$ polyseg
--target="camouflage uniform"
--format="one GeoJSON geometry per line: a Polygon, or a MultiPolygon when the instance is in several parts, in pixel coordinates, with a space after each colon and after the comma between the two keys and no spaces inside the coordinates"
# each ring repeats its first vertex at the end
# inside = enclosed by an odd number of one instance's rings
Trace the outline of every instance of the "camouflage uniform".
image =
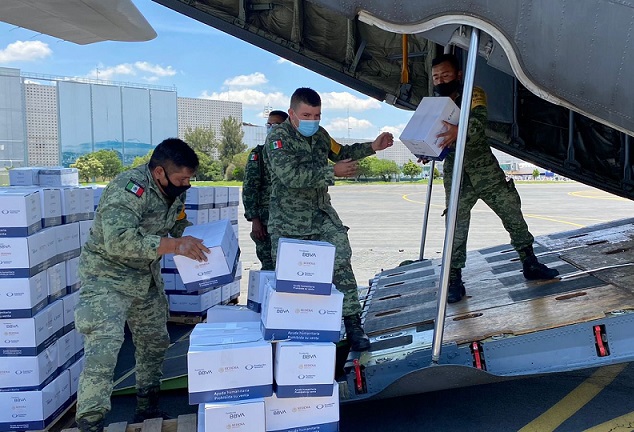
{"type": "Polygon", "coordinates": [[[160,385],[163,360],[170,341],[166,326],[168,307],[160,271],[160,257],[157,253],[161,238],[169,235],[180,237],[188,223],[184,211],[184,194],[170,204],[155,184],[147,164],[119,174],[109,183],[102,195],[89,236],[80,256],[79,271],[81,286],[79,301],[75,311],[76,329],[85,336],[85,367],[80,377],[76,415],[78,419],[87,414],[100,412],[105,415],[110,409],[110,397],[113,387],[113,376],[119,350],[124,339],[124,324],[128,322],[136,349],[136,387],[140,389],[160,385]]]}
{"type": "Polygon", "coordinates": [[[358,296],[357,285],[351,265],[352,252],[347,233],[348,228],[344,226],[332,205],[327,186],[334,185],[334,167],[328,163],[328,159],[335,162],[349,158],[357,160],[373,154],[372,143],[360,143],[348,146],[342,146],[332,139],[322,127],[311,137],[303,137],[288,120],[273,129],[267,137],[268,142],[264,147],[264,160],[271,179],[270,213],[268,226],[271,237],[273,258],[276,257],[279,237],[326,241],[336,246],[333,283],[344,295],[343,316],[350,316],[361,312],[358,296]]]}
{"type": "MultiPolygon", "coordinates": [[[[243,185],[242,197],[245,210],[245,218],[249,221],[257,217],[267,230],[269,211],[270,179],[264,166],[263,155],[263,145],[258,145],[251,151],[246,165],[245,174],[243,185]]],[[[256,248],[256,253],[262,265],[262,270],[274,270],[275,264],[272,258],[271,251],[271,236],[268,234],[264,240],[257,239],[251,233],[251,238],[255,242],[256,248]]]]}
{"type": "MultiPolygon", "coordinates": [[[[453,245],[451,268],[464,268],[466,259],[466,250],[470,219],[470,211],[480,198],[498,215],[511,238],[511,244],[518,252],[524,248],[533,244],[534,239],[529,230],[521,211],[521,200],[512,180],[506,180],[506,176],[492,152],[485,134],[488,117],[486,102],[486,93],[480,88],[474,87],[468,129],[468,137],[465,149],[462,183],[460,190],[457,219],[453,245]]],[[[446,203],[448,207],[450,195],[455,152],[451,152],[444,161],[443,169],[446,203]]],[[[460,105],[461,96],[455,102],[460,105]]]]}

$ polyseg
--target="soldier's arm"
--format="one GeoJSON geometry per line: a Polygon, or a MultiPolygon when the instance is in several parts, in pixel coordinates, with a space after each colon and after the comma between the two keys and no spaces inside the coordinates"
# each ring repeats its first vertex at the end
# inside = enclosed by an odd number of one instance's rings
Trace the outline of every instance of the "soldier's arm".
{"type": "Polygon", "coordinates": [[[330,144],[329,159],[336,162],[347,159],[358,160],[371,155],[375,154],[375,152],[372,148],[372,142],[357,143],[350,145],[342,145],[337,142],[330,136],[330,144]]]}
{"type": "Polygon", "coordinates": [[[302,155],[295,152],[291,141],[285,141],[269,136],[271,143],[267,143],[264,148],[265,162],[269,168],[272,175],[276,177],[285,187],[293,189],[310,188],[316,188],[334,185],[334,170],[333,166],[313,161],[312,157],[302,157],[302,155]],[[275,144],[280,141],[280,145],[275,144]]]}
{"type": "Polygon", "coordinates": [[[102,203],[102,221],[105,249],[110,254],[129,258],[154,260],[159,256],[158,249],[161,243],[161,236],[146,233],[140,226],[144,206],[148,198],[147,192],[137,196],[127,191],[122,186],[114,190],[106,197],[106,201],[102,203]]]}
{"type": "Polygon", "coordinates": [[[245,210],[245,217],[248,221],[252,221],[253,218],[259,217],[259,192],[261,188],[261,180],[259,170],[259,161],[253,158],[262,157],[255,150],[250,153],[246,166],[242,192],[242,198],[245,210]]]}
{"type": "Polygon", "coordinates": [[[479,87],[474,87],[471,102],[471,108],[468,127],[468,137],[469,141],[474,141],[478,142],[481,140],[486,140],[485,130],[488,122],[487,97],[483,89],[479,87]]]}

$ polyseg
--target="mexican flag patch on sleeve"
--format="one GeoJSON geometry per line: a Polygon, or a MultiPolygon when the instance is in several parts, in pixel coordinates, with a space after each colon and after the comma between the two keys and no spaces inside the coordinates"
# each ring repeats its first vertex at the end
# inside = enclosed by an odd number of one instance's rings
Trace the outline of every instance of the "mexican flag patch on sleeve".
{"type": "Polygon", "coordinates": [[[133,180],[131,178],[126,185],[125,190],[137,196],[137,197],[141,197],[143,195],[145,188],[133,180]]]}
{"type": "Polygon", "coordinates": [[[270,144],[270,149],[272,150],[284,148],[281,140],[275,140],[277,141],[272,141],[270,144]]]}
{"type": "Polygon", "coordinates": [[[258,154],[256,153],[251,153],[250,160],[251,161],[257,161],[258,159],[258,154]]]}

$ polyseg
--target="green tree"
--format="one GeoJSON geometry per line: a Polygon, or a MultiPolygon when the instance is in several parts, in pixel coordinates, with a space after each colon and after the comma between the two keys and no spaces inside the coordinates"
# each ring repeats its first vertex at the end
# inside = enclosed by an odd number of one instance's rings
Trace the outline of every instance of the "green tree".
{"type": "Polygon", "coordinates": [[[390,181],[391,176],[395,175],[400,173],[400,170],[396,162],[389,160],[375,158],[375,161],[373,161],[372,166],[373,176],[380,176],[385,182],[390,181]]]}
{"type": "Polygon", "coordinates": [[[215,157],[219,144],[216,138],[216,134],[210,125],[209,127],[197,127],[193,129],[188,127],[183,138],[195,151],[205,153],[211,157],[215,157]]]}
{"type": "Polygon", "coordinates": [[[372,157],[367,157],[358,161],[357,181],[360,177],[368,178],[371,177],[372,169],[371,170],[372,161],[372,157]]]}
{"type": "Polygon", "coordinates": [[[248,147],[243,142],[244,133],[239,121],[233,117],[223,118],[221,125],[221,130],[222,138],[219,147],[219,158],[222,162],[225,168],[229,166],[234,156],[245,151],[248,147]]]}
{"type": "Polygon", "coordinates": [[[131,164],[131,168],[132,168],[148,163],[151,157],[153,150],[150,150],[146,155],[142,156],[138,156],[134,158],[131,164]]]}
{"type": "Polygon", "coordinates": [[[409,176],[411,181],[413,181],[416,176],[420,175],[422,171],[422,167],[415,163],[410,160],[408,162],[403,165],[402,171],[404,175],[409,176]]]}
{"type": "Polygon", "coordinates": [[[123,169],[123,164],[120,158],[119,153],[113,150],[100,150],[93,153],[94,157],[103,165],[102,178],[109,180],[113,178],[120,173],[123,169]]]}
{"type": "Polygon", "coordinates": [[[78,174],[81,179],[86,182],[89,182],[103,175],[103,164],[95,157],[93,153],[89,153],[78,158],[75,163],[70,165],[70,167],[78,169],[78,174]]]}
{"type": "Polygon", "coordinates": [[[223,176],[222,165],[219,161],[212,160],[211,156],[199,151],[195,151],[199,159],[199,165],[196,176],[196,179],[202,181],[217,181],[222,180],[223,176]]]}
{"type": "Polygon", "coordinates": [[[533,179],[537,179],[540,175],[539,171],[537,168],[533,170],[532,175],[533,179]]]}
{"type": "Polygon", "coordinates": [[[245,168],[250,154],[250,150],[248,150],[241,153],[234,155],[231,162],[238,168],[245,168]]]}
{"type": "Polygon", "coordinates": [[[230,163],[227,167],[225,171],[225,175],[224,179],[229,181],[234,180],[234,177],[233,177],[236,166],[232,163],[230,163]]]}

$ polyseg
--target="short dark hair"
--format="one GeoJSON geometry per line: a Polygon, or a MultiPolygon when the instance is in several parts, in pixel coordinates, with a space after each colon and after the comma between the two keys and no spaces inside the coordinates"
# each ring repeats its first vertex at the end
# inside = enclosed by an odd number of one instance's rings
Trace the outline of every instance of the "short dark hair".
{"type": "Polygon", "coordinates": [[[435,57],[432,61],[432,67],[434,67],[440,64],[448,61],[455,70],[457,72],[461,71],[461,68],[459,64],[458,58],[453,54],[442,54],[435,57]]]}
{"type": "Polygon", "coordinates": [[[314,90],[310,88],[303,87],[295,90],[291,97],[290,108],[297,109],[300,103],[303,103],[313,107],[317,107],[321,106],[321,99],[318,93],[314,90]]]}
{"type": "Polygon", "coordinates": [[[159,166],[165,167],[188,168],[195,171],[199,165],[199,159],[195,152],[187,143],[180,139],[176,138],[167,138],[155,147],[148,164],[149,168],[153,169],[159,166]]]}
{"type": "Polygon", "coordinates": [[[288,118],[288,114],[286,112],[279,110],[274,110],[269,113],[269,117],[272,116],[276,116],[280,117],[284,120],[286,120],[288,118]]]}

